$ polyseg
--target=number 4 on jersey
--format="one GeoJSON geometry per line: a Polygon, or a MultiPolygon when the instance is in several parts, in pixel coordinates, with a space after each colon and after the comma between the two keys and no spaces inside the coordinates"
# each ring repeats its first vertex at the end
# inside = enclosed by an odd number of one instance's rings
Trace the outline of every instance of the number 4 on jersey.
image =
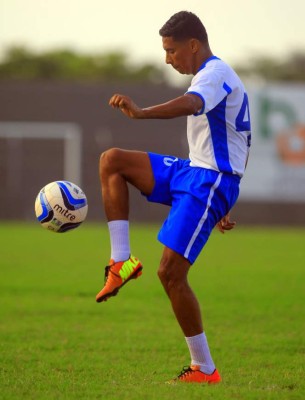
{"type": "MultiPolygon", "coordinates": [[[[246,93],[244,93],[244,97],[242,105],[240,110],[237,116],[235,121],[236,129],[237,132],[250,132],[251,130],[250,116],[249,107],[248,97],[246,93]]],[[[252,134],[248,135],[248,145],[250,148],[251,140],[251,135],[252,134]]]]}

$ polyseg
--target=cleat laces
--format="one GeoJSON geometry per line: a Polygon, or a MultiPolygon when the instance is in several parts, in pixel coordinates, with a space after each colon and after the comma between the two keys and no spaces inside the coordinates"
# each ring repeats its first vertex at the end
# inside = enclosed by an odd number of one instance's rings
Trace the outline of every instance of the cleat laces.
{"type": "Polygon", "coordinates": [[[182,378],[188,376],[193,373],[197,371],[193,370],[190,366],[184,366],[181,372],[178,376],[177,379],[182,378]]]}
{"type": "Polygon", "coordinates": [[[106,283],[107,282],[110,268],[110,267],[111,266],[106,266],[105,268],[105,272],[104,283],[105,285],[106,283]]]}
{"type": "Polygon", "coordinates": [[[105,285],[108,279],[110,271],[113,275],[114,275],[118,277],[119,277],[121,276],[117,274],[113,271],[111,269],[112,266],[109,266],[109,265],[105,267],[105,272],[104,283],[105,285]]]}

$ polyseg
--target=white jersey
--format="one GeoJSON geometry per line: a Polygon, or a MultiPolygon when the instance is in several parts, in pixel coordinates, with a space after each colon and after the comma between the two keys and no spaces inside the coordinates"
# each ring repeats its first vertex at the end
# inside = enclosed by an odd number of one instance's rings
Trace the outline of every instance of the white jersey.
{"type": "Polygon", "coordinates": [[[202,109],[187,118],[187,132],[190,154],[191,166],[203,167],[226,173],[236,174],[242,177],[244,172],[248,156],[251,138],[251,130],[248,97],[244,87],[239,77],[231,67],[217,57],[212,56],[202,65],[197,73],[193,78],[190,86],[186,94],[196,94],[204,101],[202,109]]]}

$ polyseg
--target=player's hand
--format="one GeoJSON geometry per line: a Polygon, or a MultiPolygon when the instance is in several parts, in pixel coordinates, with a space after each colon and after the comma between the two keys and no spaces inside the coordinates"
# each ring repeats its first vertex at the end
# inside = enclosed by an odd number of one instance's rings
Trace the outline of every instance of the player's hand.
{"type": "Polygon", "coordinates": [[[131,118],[141,118],[141,117],[143,113],[142,109],[135,104],[130,97],[124,95],[118,94],[114,94],[109,101],[109,105],[113,108],[117,108],[121,110],[125,115],[131,118]]]}
{"type": "Polygon", "coordinates": [[[226,231],[231,230],[235,227],[236,223],[235,221],[230,221],[230,213],[229,213],[221,219],[217,224],[217,228],[220,232],[224,234],[225,232],[226,231]]]}

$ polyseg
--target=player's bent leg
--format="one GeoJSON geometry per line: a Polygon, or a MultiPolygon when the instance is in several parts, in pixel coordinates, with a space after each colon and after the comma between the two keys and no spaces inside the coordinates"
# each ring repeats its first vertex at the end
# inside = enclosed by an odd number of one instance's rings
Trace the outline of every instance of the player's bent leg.
{"type": "Polygon", "coordinates": [[[105,269],[105,280],[103,289],[96,295],[96,302],[106,301],[110,297],[116,295],[122,286],[124,286],[127,282],[140,276],[142,272],[143,266],[137,258],[130,255],[129,234],[128,226],[129,202],[128,183],[132,184],[142,192],[149,195],[152,192],[154,184],[154,178],[148,154],[143,152],[122,150],[117,148],[113,148],[105,152],[101,155],[99,168],[103,201],[109,227],[111,239],[112,255],[109,264],[105,269]]]}

